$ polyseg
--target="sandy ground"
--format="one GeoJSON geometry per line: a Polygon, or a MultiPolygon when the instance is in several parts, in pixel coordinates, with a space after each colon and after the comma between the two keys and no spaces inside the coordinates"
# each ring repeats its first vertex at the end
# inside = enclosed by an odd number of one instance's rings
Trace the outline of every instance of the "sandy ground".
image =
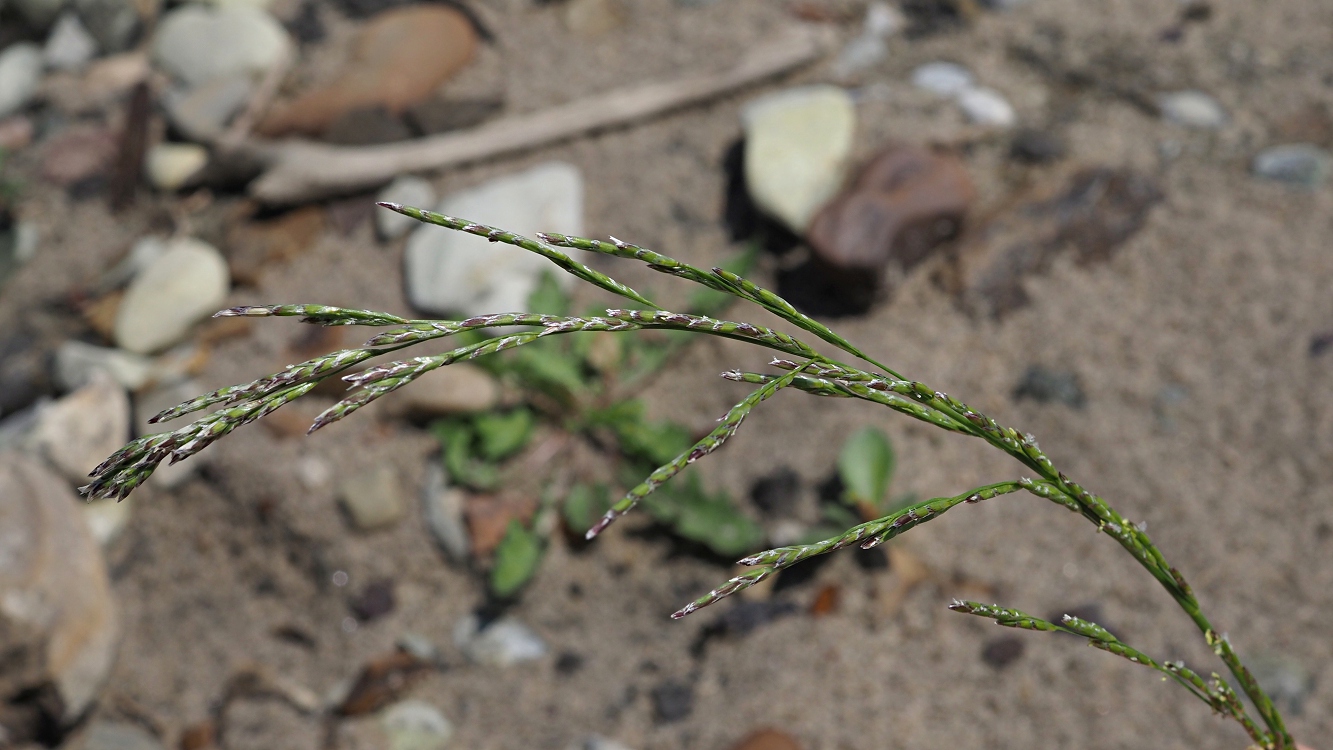
{"type": "MultiPolygon", "coordinates": [[[[693,644],[734,602],[674,623],[666,614],[728,576],[730,568],[684,555],[631,519],[583,551],[558,541],[514,612],[552,647],[545,660],[504,669],[468,665],[450,642],[453,625],[484,601],[477,578],[443,559],[415,514],[391,532],[349,532],[328,486],[309,491],[296,478],[302,457],[324,458],[340,477],[388,461],[416,488],[434,444],[421,430],[372,417],[352,419],[304,440],[251,427],[217,445],[203,478],[171,492],[149,487],[135,494],[134,521],[110,555],[127,634],[100,712],[155,721],[168,741],[207,715],[233,671],[256,661],[322,694],[411,631],[440,644],[449,668],[425,678],[410,694],[439,706],[458,728],[454,748],[559,748],[595,732],[637,749],[724,748],[756,726],[780,726],[812,750],[926,747],[1243,748],[1245,734],[1152,673],[1063,637],[1019,632],[1026,655],[1001,671],[982,662],[982,647],[1009,632],[945,609],[952,596],[983,597],[1039,614],[1095,603],[1123,638],[1150,654],[1220,670],[1182,613],[1120,549],[1076,516],[1018,494],[956,511],[895,543],[928,566],[934,578],[891,607],[900,573],[862,569],[842,554],[789,596],[806,604],[821,582],[841,582],[842,606],[827,617],[789,616],[747,635],[693,644]],[[386,576],[398,585],[394,612],[349,634],[341,631],[348,591],[386,576]],[[650,691],[666,679],[693,683],[696,707],[682,722],[655,722],[650,691]],[[306,646],[273,634],[285,626],[311,634],[306,646]],[[572,675],[555,669],[564,652],[583,658],[572,675]],[[328,583],[333,570],[350,574],[347,591],[328,583]]],[[[968,318],[921,268],[869,316],[838,321],[838,331],[898,369],[1037,436],[1059,466],[1148,529],[1243,655],[1288,656],[1314,673],[1314,690],[1288,725],[1298,740],[1318,746],[1333,736],[1333,420],[1333,357],[1309,355],[1311,337],[1333,328],[1333,191],[1303,192],[1256,180],[1246,169],[1254,150],[1277,141],[1275,121],[1311,103],[1333,105],[1333,6],[1314,0],[1213,4],[1213,17],[1170,45],[1158,37],[1179,13],[1176,2],[1036,0],[1008,13],[986,13],[968,30],[893,45],[889,59],[854,83],[888,85],[860,108],[859,153],[889,140],[960,144],[984,214],[1087,165],[1131,166],[1158,176],[1165,197],[1142,230],[1105,266],[1060,265],[1029,283],[1035,303],[997,323],[968,318]],[[1068,138],[1070,158],[1054,167],[1024,168],[1007,160],[1007,139],[975,133],[950,106],[911,90],[905,76],[916,64],[940,58],[962,62],[1012,100],[1023,122],[1051,127],[1068,138]],[[1204,88],[1227,106],[1233,121],[1218,133],[1181,130],[1104,91],[1060,85],[1014,53],[1018,46],[1057,50],[1067,65],[1099,70],[1149,91],[1204,88]],[[1031,363],[1077,372],[1088,399],[1085,409],[1013,400],[1012,390],[1031,363]],[[1163,415],[1163,388],[1185,395],[1163,415]]],[[[739,134],[738,108],[761,89],[644,124],[441,175],[434,182],[444,192],[556,157],[578,164],[587,179],[587,227],[703,264],[733,251],[720,223],[723,151],[739,134]]],[[[551,8],[492,4],[509,107],[520,111],[730,58],[789,17],[779,2],[725,0],[699,8],[642,0],[620,33],[572,42],[551,8]]],[[[981,445],[864,406],[786,393],[763,405],[721,453],[693,468],[742,498],[753,480],[786,464],[812,485],[829,474],[842,438],[866,424],[883,425],[900,452],[896,490],[928,497],[1022,475],[1021,468],[981,445]]],[[[24,315],[61,329],[32,310],[103,268],[135,237],[182,209],[171,198],[112,219],[98,202],[72,203],[53,188],[33,186],[48,246],[0,298],[0,318],[24,315]]],[[[348,237],[328,232],[309,253],[232,297],[234,302],[317,301],[402,312],[401,244],[379,247],[365,223],[348,237]]],[[[688,350],[649,384],[651,408],[705,430],[743,393],[715,373],[764,363],[759,351],[708,340],[688,350]]],[[[321,722],[268,698],[234,701],[225,717],[227,748],[316,748],[330,741],[321,722]]],[[[227,342],[214,353],[201,385],[241,382],[284,365],[298,324],[262,320],[251,337],[227,342]]],[[[336,747],[358,747],[356,721],[330,733],[336,747]]],[[[217,230],[217,206],[189,219],[206,235],[217,230]]],[[[614,268],[627,282],[665,283],[628,264],[614,268]]],[[[828,78],[821,66],[767,88],[828,78]]]]}

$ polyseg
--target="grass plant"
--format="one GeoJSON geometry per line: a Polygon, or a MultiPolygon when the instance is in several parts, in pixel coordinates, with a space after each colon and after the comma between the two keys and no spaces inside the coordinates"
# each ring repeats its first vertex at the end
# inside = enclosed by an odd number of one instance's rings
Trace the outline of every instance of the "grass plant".
{"type": "MultiPolygon", "coordinates": [[[[548,233],[531,239],[500,229],[400,205],[379,204],[423,222],[513,245],[543,256],[568,273],[631,302],[635,307],[586,316],[510,312],[458,321],[411,320],[376,312],[307,304],[236,307],[218,312],[218,316],[296,316],[309,323],[329,326],[356,325],[387,328],[360,347],[322,355],[246,384],[222,388],[160,413],[153,421],[163,421],[216,406],[217,410],[177,431],[137,438],[98,466],[83,493],[91,497],[125,497],[145,480],[161,462],[187,459],[218,439],[304,395],[322,381],[340,375],[353,392],[317,416],[309,432],[326,427],[436,368],[534,344],[550,337],[583,332],[617,332],[656,329],[725,337],[776,351],[772,373],[727,371],[723,378],[758,386],[720,419],[717,428],[659,466],[593,522],[586,535],[592,539],[690,465],[722,447],[753,409],[785,388],[820,396],[866,400],[945,430],[981,440],[1018,461],[1031,475],[981,486],[954,495],[915,502],[816,543],[785,546],[748,555],[738,562],[748,569],[673,613],[678,620],[808,559],[851,546],[873,548],[956,507],[1019,492],[1034,494],[1083,517],[1121,546],[1172,596],[1225,666],[1235,684],[1215,672],[1206,678],[1178,662],[1156,660],[1119,640],[1099,624],[1068,616],[1056,624],[1011,608],[955,600],[951,610],[991,619],[1001,626],[1070,633],[1085,638],[1090,645],[1158,671],[1223,716],[1237,721],[1257,748],[1287,750],[1296,748],[1275,706],[1240,659],[1228,638],[1205,616],[1191,586],[1146,534],[1144,525],[1134,523],[1057,468],[1031,435],[1005,426],[955,398],[902,375],[872,358],[823,324],[799,312],[783,298],[721,267],[705,270],[614,238],[610,242],[548,233]],[[643,262],[653,269],[758,306],[866,365],[847,363],[817,351],[811,343],[765,326],[662,309],[640,292],[571,258],[564,250],[599,253],[643,262]],[[469,342],[441,354],[389,361],[351,374],[342,374],[357,364],[427,341],[483,329],[520,330],[469,342]]],[[[884,475],[871,472],[858,479],[853,465],[839,466],[845,476],[853,476],[848,495],[863,508],[880,502],[892,470],[892,450],[867,436],[852,454],[888,467],[884,475]]],[[[533,542],[515,525],[506,540],[529,566],[536,555],[533,542]]],[[[507,569],[496,573],[503,587],[512,587],[518,573],[507,569]]],[[[580,500],[583,518],[591,501],[580,500]]]]}

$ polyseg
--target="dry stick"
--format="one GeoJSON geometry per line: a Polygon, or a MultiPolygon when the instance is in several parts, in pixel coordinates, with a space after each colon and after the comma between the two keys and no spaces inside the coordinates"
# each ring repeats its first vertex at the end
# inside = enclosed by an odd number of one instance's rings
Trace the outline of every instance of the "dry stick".
{"type": "Polygon", "coordinates": [[[776,34],[775,38],[750,50],[734,67],[722,72],[701,73],[671,81],[655,82],[619,89],[541,111],[504,118],[467,131],[439,135],[401,143],[367,147],[340,147],[295,140],[277,143],[252,141],[247,145],[252,154],[268,164],[267,170],[249,186],[252,196],[268,204],[291,204],[376,187],[403,173],[440,169],[558,142],[599,129],[622,125],[709,100],[810,63],[822,56],[824,36],[814,29],[798,26],[776,34]]]}

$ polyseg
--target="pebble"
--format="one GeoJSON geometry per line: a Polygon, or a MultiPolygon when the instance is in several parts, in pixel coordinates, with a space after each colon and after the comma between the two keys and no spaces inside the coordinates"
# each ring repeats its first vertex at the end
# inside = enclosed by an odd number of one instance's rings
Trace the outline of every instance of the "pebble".
{"type": "Polygon", "coordinates": [[[919,66],[912,71],[911,82],[916,87],[944,97],[954,97],[971,88],[974,83],[974,77],[968,69],[955,63],[947,62],[931,62],[919,66]]]}
{"type": "Polygon", "coordinates": [[[112,54],[124,52],[130,49],[138,39],[143,24],[135,0],[73,0],[73,4],[87,30],[96,41],[101,51],[112,54]]]}
{"type": "Polygon", "coordinates": [[[775,729],[767,728],[754,731],[732,746],[732,750],[801,750],[801,744],[789,734],[775,729]]]}
{"type": "MultiPolygon", "coordinates": [[[[485,238],[424,225],[413,231],[407,242],[404,264],[408,298],[414,307],[433,314],[458,313],[469,316],[488,313],[528,311],[527,300],[543,273],[553,273],[560,284],[568,286],[572,279],[538,255],[510,245],[488,242],[485,238]]],[[[544,230],[580,236],[583,230],[583,179],[577,168],[564,162],[550,162],[445,197],[436,210],[449,216],[459,216],[528,236],[544,230]]]]}
{"type": "Polygon", "coordinates": [[[957,158],[914,147],[892,147],[872,157],[853,183],[818,214],[809,232],[809,241],[819,262],[840,272],[876,273],[893,259],[908,269],[925,259],[939,243],[957,233],[976,192],[965,167],[957,158]]]}
{"type": "MultiPolygon", "coordinates": [[[[12,452],[0,453],[0,559],[5,561],[0,581],[0,652],[7,654],[7,663],[32,665],[32,669],[11,669],[0,673],[0,698],[9,704],[6,727],[67,726],[87,711],[112,667],[119,638],[118,620],[102,554],[79,513],[77,496],[64,480],[31,457],[12,452]],[[54,684],[60,700],[10,703],[18,694],[54,684]],[[34,716],[14,716],[21,712],[33,712],[34,716]],[[42,713],[52,710],[61,712],[55,716],[42,713]]],[[[19,745],[37,738],[9,735],[8,740],[19,745]]]]}
{"type": "Polygon", "coordinates": [[[122,722],[114,722],[101,719],[94,721],[82,737],[71,745],[70,750],[165,750],[161,741],[137,724],[122,722]]]}
{"type": "MultiPolygon", "coordinates": [[[[376,196],[376,202],[389,202],[407,206],[421,208],[433,206],[437,200],[434,188],[428,180],[412,175],[403,175],[398,177],[376,196]]],[[[414,219],[384,208],[378,208],[376,215],[376,227],[381,238],[388,240],[399,238],[420,223],[414,219]]]]}
{"type": "Polygon", "coordinates": [[[209,150],[203,146],[191,143],[160,142],[150,147],[146,155],[144,168],[150,183],[156,189],[166,192],[174,191],[186,186],[202,171],[209,161],[209,150]]]}
{"type": "Polygon", "coordinates": [[[163,97],[163,106],[172,125],[185,137],[193,141],[208,142],[221,136],[234,116],[242,110],[249,100],[255,84],[249,74],[238,74],[218,76],[194,88],[176,87],[168,90],[163,97]]]}
{"type": "Polygon", "coordinates": [[[749,492],[751,500],[767,517],[784,517],[792,515],[795,511],[803,492],[801,477],[794,470],[787,466],[781,466],[774,471],[759,478],[752,485],[749,492]]]}
{"type": "Polygon", "coordinates": [[[503,617],[487,625],[483,630],[480,626],[480,618],[474,614],[461,619],[454,628],[453,639],[456,646],[474,663],[498,667],[506,667],[523,662],[540,659],[547,653],[547,646],[538,635],[523,623],[511,617],[503,617]]]}
{"type": "Polygon", "coordinates": [[[0,284],[4,283],[10,276],[34,257],[39,246],[40,236],[36,224],[21,220],[13,223],[7,230],[0,230],[0,284]]]}
{"type": "Polygon", "coordinates": [[[632,750],[628,746],[613,739],[594,734],[586,737],[580,741],[571,744],[566,750],[632,750]]]}
{"type": "Polygon", "coordinates": [[[152,55],[155,62],[190,87],[200,86],[217,77],[246,74],[257,77],[279,64],[291,54],[292,43],[281,25],[265,12],[254,8],[238,7],[213,8],[196,4],[186,4],[166,13],[158,25],[152,44],[152,55]]]}
{"type": "Polygon", "coordinates": [[[1025,128],[1018,131],[1011,142],[1010,157],[1017,161],[1028,164],[1044,164],[1058,161],[1064,158],[1066,151],[1065,143],[1056,135],[1047,131],[1025,128]]]}
{"type": "Polygon", "coordinates": [[[27,42],[20,42],[10,45],[0,52],[0,118],[7,117],[20,111],[29,103],[35,94],[39,85],[43,66],[43,57],[41,48],[35,44],[27,42]]]}
{"type": "Polygon", "coordinates": [[[679,721],[689,716],[693,709],[695,696],[693,686],[689,683],[668,679],[659,684],[652,689],[651,694],[656,720],[661,723],[670,723],[679,721]]]}
{"type": "Polygon", "coordinates": [[[392,612],[396,604],[393,580],[384,579],[370,582],[354,597],[348,603],[350,611],[360,622],[369,622],[380,618],[392,612]]]}
{"type": "Polygon", "coordinates": [[[77,14],[67,11],[57,20],[46,41],[43,51],[43,57],[48,68],[63,71],[77,71],[86,66],[97,54],[97,42],[82,24],[77,14]]]}
{"type": "Polygon", "coordinates": [[[387,466],[381,466],[350,477],[339,484],[337,494],[340,503],[354,526],[359,530],[368,531],[389,527],[397,524],[404,515],[406,506],[403,489],[395,469],[387,466]]]}
{"type": "Polygon", "coordinates": [[[141,355],[156,352],[182,340],[193,325],[221,308],[229,290],[230,279],[227,263],[215,248],[197,239],[182,238],[168,241],[166,251],[149,265],[131,281],[118,310],[114,330],[114,338],[119,347],[141,355]]]}
{"type": "Polygon", "coordinates": [[[1219,129],[1228,123],[1228,116],[1224,108],[1211,96],[1203,92],[1194,90],[1160,94],[1157,101],[1163,117],[1168,121],[1191,129],[1219,129]]]}
{"type": "Polygon", "coordinates": [[[448,744],[454,732],[453,726],[439,710],[427,703],[417,700],[407,700],[395,704],[384,710],[380,719],[389,741],[388,750],[443,750],[448,744]]]}
{"type": "Polygon", "coordinates": [[[1262,151],[1254,158],[1252,169],[1257,176],[1311,189],[1319,188],[1327,179],[1333,159],[1329,152],[1316,146],[1308,144],[1288,144],[1271,147],[1262,151]]]}
{"type": "Polygon", "coordinates": [[[848,43],[841,51],[834,63],[833,70],[835,77],[847,77],[878,64],[886,58],[888,53],[887,39],[903,30],[906,26],[906,18],[897,7],[881,0],[876,0],[867,6],[861,34],[848,43]]]}
{"type": "Polygon", "coordinates": [[[604,35],[624,25],[627,20],[627,11],[622,0],[572,0],[563,7],[563,22],[570,31],[585,37],[592,38],[604,35]]]}
{"type": "Polygon", "coordinates": [[[86,483],[89,472],[129,440],[131,411],[129,398],[123,387],[105,373],[96,373],[88,384],[50,404],[40,413],[34,436],[36,446],[51,464],[76,486],[86,483]]]}
{"type": "Polygon", "coordinates": [[[998,92],[989,88],[968,88],[958,94],[957,99],[958,106],[970,121],[977,124],[991,127],[1006,128],[1011,127],[1016,123],[1017,117],[1012,105],[998,92]]]}
{"type": "Polygon", "coordinates": [[[11,324],[8,332],[0,335],[0,416],[11,415],[27,408],[51,391],[48,375],[48,363],[49,351],[44,340],[36,331],[23,329],[11,324]]]}
{"type": "Polygon", "coordinates": [[[353,110],[380,107],[396,117],[413,104],[426,100],[446,81],[471,61],[478,46],[476,29],[470,20],[458,9],[442,4],[417,4],[388,10],[375,15],[358,31],[348,63],[342,73],[325,86],[306,92],[287,104],[274,106],[257,127],[258,133],[271,137],[293,134],[321,135],[343,115],[353,110]]]}
{"type": "Polygon", "coordinates": [[[460,363],[440,368],[417,379],[411,388],[402,389],[396,398],[388,402],[392,411],[418,418],[426,418],[489,411],[498,405],[500,398],[500,383],[491,375],[477,366],[465,363],[460,363]]]}
{"type": "Polygon", "coordinates": [[[465,496],[462,490],[449,486],[445,472],[437,458],[428,464],[425,474],[422,493],[422,507],[425,520],[434,540],[453,562],[466,564],[471,551],[470,538],[463,519],[465,496]]]}
{"type": "Polygon", "coordinates": [[[747,104],[742,114],[745,134],[744,163],[746,187],[755,205],[799,234],[803,234],[818,211],[837,191],[842,184],[851,150],[856,118],[853,98],[842,88],[820,85],[790,89],[766,96],[747,104]]]}
{"type": "Polygon", "coordinates": [[[1086,404],[1086,397],[1077,374],[1069,371],[1052,369],[1039,365],[1032,365],[1027,370],[1013,392],[1015,400],[1031,399],[1040,403],[1060,403],[1075,408],[1082,409],[1086,404]]]}
{"type": "Polygon", "coordinates": [[[89,384],[97,373],[106,373],[123,388],[133,391],[143,387],[154,377],[154,362],[146,357],[114,348],[102,347],[75,340],[69,340],[62,343],[56,351],[53,364],[54,381],[58,388],[66,392],[75,390],[89,384]]]}

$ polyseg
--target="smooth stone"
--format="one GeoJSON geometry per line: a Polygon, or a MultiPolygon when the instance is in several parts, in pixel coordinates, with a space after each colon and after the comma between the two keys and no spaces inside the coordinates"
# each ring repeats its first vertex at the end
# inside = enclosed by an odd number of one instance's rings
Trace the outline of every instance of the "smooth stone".
{"type": "MultiPolygon", "coordinates": [[[[69,3],[69,0],[9,0],[15,10],[29,25],[39,30],[47,29],[54,23],[69,3]]],[[[8,3],[0,1],[0,9],[8,3]]]]}
{"type": "Polygon", "coordinates": [[[357,529],[364,531],[376,530],[396,525],[404,516],[406,508],[403,488],[396,472],[392,467],[382,466],[355,475],[341,482],[337,490],[338,500],[357,529]]]}
{"type": "Polygon", "coordinates": [[[1048,131],[1032,129],[1022,129],[1013,138],[1010,148],[1010,157],[1017,161],[1028,164],[1041,164],[1055,162],[1064,158],[1067,150],[1065,143],[1060,137],[1048,131]]]}
{"type": "Polygon", "coordinates": [[[205,142],[214,140],[222,135],[230,122],[248,103],[255,85],[250,75],[244,73],[216,77],[201,85],[191,89],[175,88],[168,91],[163,98],[163,104],[169,121],[183,135],[192,141],[205,142]]]}
{"type": "Polygon", "coordinates": [[[1333,158],[1328,151],[1310,144],[1288,144],[1271,147],[1262,151],[1254,158],[1252,169],[1257,176],[1312,189],[1317,188],[1324,183],[1328,175],[1333,158]]]}
{"type": "MultiPolygon", "coordinates": [[[[94,700],[113,664],[119,637],[119,626],[103,556],[80,514],[78,498],[65,481],[32,458],[15,453],[0,453],[0,576],[0,652],[6,653],[6,668],[0,671],[0,699],[9,702],[20,694],[54,683],[63,704],[61,715],[45,717],[51,724],[66,725],[81,716],[94,700]]],[[[24,710],[40,712],[44,709],[35,703],[24,710]]],[[[26,738],[11,736],[7,739],[22,745],[26,738]]]]}
{"type": "Polygon", "coordinates": [[[183,339],[193,325],[221,308],[229,290],[229,271],[225,260],[215,248],[197,239],[181,238],[169,242],[167,251],[132,280],[119,307],[113,333],[117,345],[131,352],[146,354],[159,351],[183,339]]]}
{"type": "Polygon", "coordinates": [[[111,376],[114,381],[127,390],[137,390],[147,384],[154,376],[154,362],[147,357],[115,348],[101,347],[79,341],[70,340],[63,342],[56,351],[54,359],[54,380],[57,387],[66,392],[72,391],[89,384],[100,371],[111,376]]]}
{"type": "MultiPolygon", "coordinates": [[[[497,312],[527,312],[528,298],[543,273],[552,272],[562,285],[568,285],[572,278],[555,270],[546,259],[522,249],[500,243],[491,243],[482,237],[423,225],[409,236],[403,261],[408,297],[414,307],[433,314],[458,313],[469,316],[497,312]]],[[[561,162],[550,162],[444,197],[437,210],[447,215],[461,217],[531,237],[543,230],[581,236],[583,228],[583,180],[576,166],[561,162]]]]}
{"type": "Polygon", "coordinates": [[[547,653],[547,646],[538,635],[523,623],[511,617],[503,617],[490,623],[485,629],[480,629],[480,618],[476,615],[469,615],[458,622],[453,631],[453,639],[456,646],[474,663],[499,667],[506,667],[523,662],[540,659],[547,653]]]}
{"type": "Polygon", "coordinates": [[[880,63],[888,56],[887,38],[904,31],[908,20],[896,6],[882,0],[876,0],[867,6],[861,33],[844,47],[834,63],[833,72],[836,77],[848,77],[880,63]]]}
{"type": "Polygon", "coordinates": [[[25,410],[51,392],[48,363],[49,351],[46,341],[37,331],[9,323],[6,332],[0,334],[0,416],[12,414],[25,410]]]}
{"type": "Polygon", "coordinates": [[[209,150],[199,144],[162,142],[152,146],[146,155],[144,168],[150,182],[156,189],[168,192],[177,190],[189,184],[203,169],[209,162],[209,150]]]}
{"type": "Polygon", "coordinates": [[[933,62],[920,65],[911,72],[911,83],[916,87],[944,97],[953,97],[974,86],[974,77],[968,69],[958,64],[949,62],[933,62]]]}
{"type": "Polygon", "coordinates": [[[40,82],[43,65],[42,49],[34,43],[20,42],[11,45],[0,52],[0,118],[7,117],[23,109],[33,98],[40,82]]]}
{"type": "Polygon", "coordinates": [[[377,14],[363,25],[353,43],[352,52],[342,73],[326,85],[307,92],[288,103],[274,106],[257,127],[259,134],[271,137],[293,134],[321,135],[344,114],[357,109],[381,108],[396,117],[413,105],[427,99],[446,81],[471,61],[478,46],[477,33],[471,21],[458,9],[441,4],[418,4],[387,10],[377,14]]]}
{"type": "Polygon", "coordinates": [[[94,721],[83,736],[73,743],[70,750],[164,750],[164,745],[154,736],[138,725],[124,722],[114,722],[101,719],[94,721]]]}
{"type": "Polygon", "coordinates": [[[88,384],[52,403],[41,412],[34,436],[36,446],[52,465],[75,485],[85,484],[92,469],[129,441],[131,413],[129,397],[123,388],[104,372],[96,373],[88,384]]]}
{"type": "Polygon", "coordinates": [[[626,9],[620,0],[571,0],[563,8],[563,18],[566,28],[579,35],[590,38],[604,35],[624,25],[628,19],[626,9]]]}
{"type": "Polygon", "coordinates": [[[152,43],[152,56],[156,63],[192,88],[218,77],[245,74],[258,77],[287,58],[292,53],[292,44],[284,28],[273,17],[258,9],[241,7],[212,8],[186,4],[169,12],[160,21],[152,43]]]}
{"type": "MultiPolygon", "coordinates": [[[[389,202],[412,207],[422,208],[432,206],[436,201],[435,191],[430,182],[422,178],[410,175],[404,175],[397,178],[380,192],[376,199],[379,202],[389,202]]],[[[421,223],[412,218],[384,208],[379,208],[376,214],[376,224],[379,235],[386,240],[400,237],[421,223]]]]}
{"type": "Polygon", "coordinates": [[[0,284],[4,283],[11,275],[35,256],[40,242],[40,233],[38,227],[31,222],[19,220],[6,231],[0,229],[0,284]]]}
{"type": "Polygon", "coordinates": [[[388,750],[444,750],[454,733],[454,726],[439,710],[427,703],[417,700],[406,700],[392,705],[383,711],[380,720],[388,739],[388,750]]]}
{"type": "Polygon", "coordinates": [[[422,512],[433,539],[452,561],[462,564],[467,563],[471,550],[470,538],[463,517],[465,496],[462,490],[449,486],[445,472],[438,459],[429,464],[426,471],[422,491],[422,512]]]}
{"type": "Polygon", "coordinates": [[[985,126],[1005,128],[1011,127],[1016,123],[1017,117],[1012,105],[997,91],[987,88],[968,88],[957,95],[957,103],[964,114],[971,122],[985,126]]]}
{"type": "MultiPolygon", "coordinates": [[[[134,0],[73,0],[73,4],[83,24],[103,52],[113,54],[127,51],[133,46],[142,27],[142,21],[139,10],[134,0]]],[[[151,2],[144,6],[153,6],[151,2]]],[[[154,6],[152,12],[157,13],[154,6]]]]}
{"type": "Polygon", "coordinates": [[[498,404],[500,397],[500,386],[496,379],[480,367],[465,363],[455,363],[422,376],[412,383],[412,387],[402,389],[388,403],[391,411],[417,417],[434,417],[481,412],[491,410],[498,404]]]}
{"type": "Polygon", "coordinates": [[[1160,94],[1157,101],[1163,117],[1169,121],[1188,128],[1199,129],[1219,129],[1227,123],[1229,118],[1225,110],[1217,100],[1208,94],[1194,90],[1160,94]]]}
{"type": "Polygon", "coordinates": [[[796,233],[803,234],[816,213],[837,192],[843,180],[852,146],[856,115],[852,97],[842,88],[819,85],[786,90],[766,96],[747,104],[742,115],[745,130],[744,167],[747,189],[756,206],[779,220],[796,233]]]}
{"type": "Polygon", "coordinates": [[[43,50],[44,59],[48,68],[65,71],[77,71],[86,66],[97,54],[97,42],[80,21],[78,15],[72,12],[66,12],[58,19],[48,37],[43,50]]]}
{"type": "Polygon", "coordinates": [[[118,500],[114,498],[106,498],[89,501],[81,506],[82,514],[90,532],[99,545],[105,548],[117,539],[128,524],[135,499],[131,497],[118,500]]]}

